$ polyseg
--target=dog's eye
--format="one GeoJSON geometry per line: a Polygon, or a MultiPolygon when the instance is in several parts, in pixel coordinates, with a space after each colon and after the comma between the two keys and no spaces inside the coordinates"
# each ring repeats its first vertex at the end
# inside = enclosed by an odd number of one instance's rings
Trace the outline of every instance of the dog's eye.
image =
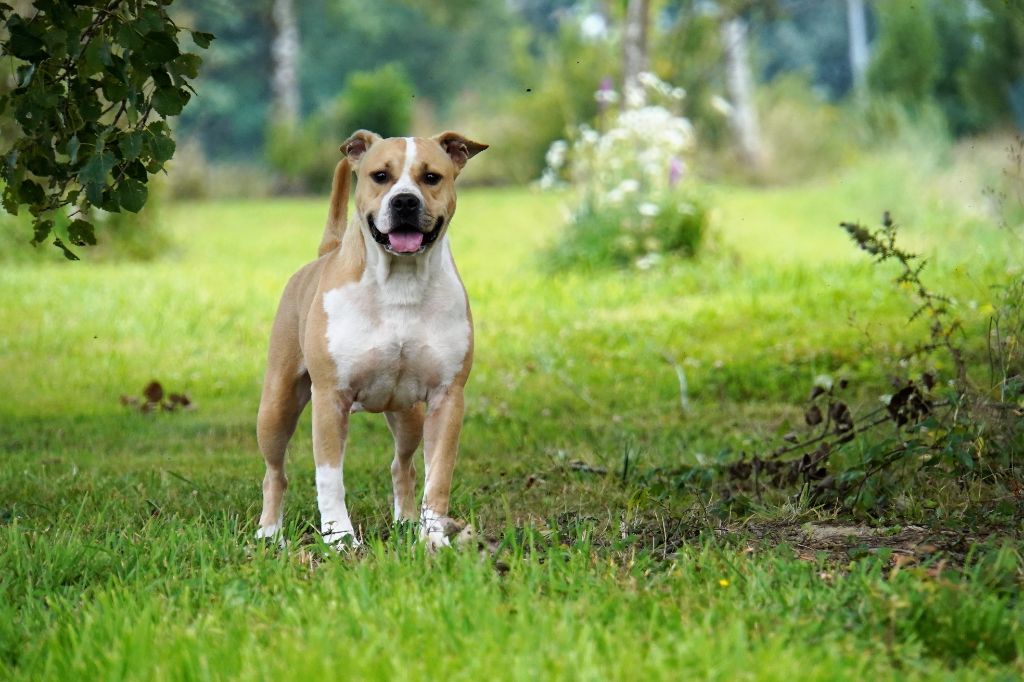
{"type": "Polygon", "coordinates": [[[379,184],[383,184],[387,182],[389,178],[388,172],[384,170],[371,173],[371,177],[375,182],[379,184]]]}
{"type": "Polygon", "coordinates": [[[427,185],[436,185],[442,180],[442,176],[440,174],[429,172],[424,175],[423,180],[427,185]]]}

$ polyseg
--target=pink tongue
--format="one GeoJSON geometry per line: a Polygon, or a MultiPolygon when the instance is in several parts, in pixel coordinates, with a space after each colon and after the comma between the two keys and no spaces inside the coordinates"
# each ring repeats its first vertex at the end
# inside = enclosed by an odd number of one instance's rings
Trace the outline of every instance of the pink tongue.
{"type": "Polygon", "coordinates": [[[416,252],[421,246],[423,239],[423,234],[418,231],[402,231],[398,232],[393,232],[388,235],[391,248],[396,252],[401,253],[409,253],[416,252]]]}

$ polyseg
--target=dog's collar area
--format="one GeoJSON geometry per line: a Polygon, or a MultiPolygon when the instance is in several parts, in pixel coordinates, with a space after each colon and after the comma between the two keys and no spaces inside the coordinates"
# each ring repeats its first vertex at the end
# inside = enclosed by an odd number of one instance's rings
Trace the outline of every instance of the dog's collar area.
{"type": "MultiPolygon", "coordinates": [[[[431,231],[423,234],[422,242],[419,249],[413,252],[397,252],[392,248],[389,235],[381,232],[377,229],[372,214],[367,214],[367,222],[371,235],[376,242],[382,246],[390,253],[401,256],[416,255],[423,252],[436,240],[439,235],[444,223],[444,216],[438,216],[431,231]]],[[[400,233],[405,232],[420,231],[415,228],[402,226],[392,232],[400,233]]]]}

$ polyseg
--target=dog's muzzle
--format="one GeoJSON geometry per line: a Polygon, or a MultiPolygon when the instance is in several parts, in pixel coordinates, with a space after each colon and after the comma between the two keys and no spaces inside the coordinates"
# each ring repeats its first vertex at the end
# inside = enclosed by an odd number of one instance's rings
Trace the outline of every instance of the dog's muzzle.
{"type": "Polygon", "coordinates": [[[418,197],[409,193],[397,194],[390,202],[390,223],[392,227],[388,233],[382,233],[377,228],[371,213],[366,216],[372,238],[387,250],[398,255],[413,255],[425,251],[438,237],[444,222],[443,216],[434,219],[422,210],[422,203],[418,197]]]}

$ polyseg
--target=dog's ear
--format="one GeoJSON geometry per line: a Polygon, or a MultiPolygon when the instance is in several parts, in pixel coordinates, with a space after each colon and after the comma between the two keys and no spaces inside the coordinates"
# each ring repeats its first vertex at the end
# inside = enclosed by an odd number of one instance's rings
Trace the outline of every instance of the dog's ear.
{"type": "Polygon", "coordinates": [[[448,131],[432,137],[438,143],[460,171],[470,158],[487,149],[488,145],[473,141],[456,132],[448,131]]]}
{"type": "Polygon", "coordinates": [[[365,130],[359,130],[354,133],[341,145],[340,150],[345,154],[353,168],[357,167],[360,159],[371,146],[382,139],[378,134],[365,130]]]}

